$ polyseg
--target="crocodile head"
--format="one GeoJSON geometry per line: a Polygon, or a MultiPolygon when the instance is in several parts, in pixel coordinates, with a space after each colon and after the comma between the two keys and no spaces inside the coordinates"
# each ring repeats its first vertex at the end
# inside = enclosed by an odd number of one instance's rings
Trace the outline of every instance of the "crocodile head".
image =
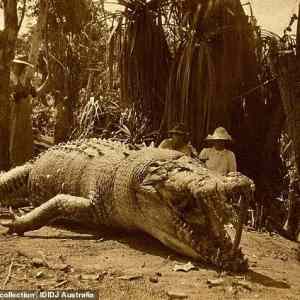
{"type": "Polygon", "coordinates": [[[135,222],[137,226],[159,240],[168,247],[179,253],[207,263],[215,265],[223,269],[230,269],[236,271],[242,271],[247,269],[247,262],[238,246],[240,240],[241,226],[236,233],[236,238],[230,238],[225,226],[228,221],[229,215],[228,204],[232,201],[238,203],[242,201],[248,201],[253,191],[253,181],[238,173],[227,177],[219,176],[203,167],[199,161],[182,156],[176,159],[152,162],[145,171],[145,176],[135,189],[136,198],[135,209],[135,222]]]}

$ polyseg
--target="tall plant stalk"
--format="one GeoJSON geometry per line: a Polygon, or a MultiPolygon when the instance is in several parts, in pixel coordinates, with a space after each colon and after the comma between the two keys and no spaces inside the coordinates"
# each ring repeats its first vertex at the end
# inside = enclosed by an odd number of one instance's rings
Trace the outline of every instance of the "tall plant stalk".
{"type": "Polygon", "coordinates": [[[142,1],[135,1],[120,1],[121,4],[125,5],[125,18],[122,24],[121,20],[110,41],[112,43],[121,38],[122,40],[122,47],[119,53],[120,64],[121,84],[120,82],[122,100],[125,105],[135,103],[140,108],[140,112],[151,119],[153,129],[158,129],[160,124],[164,107],[166,90],[166,84],[168,80],[171,57],[162,24],[161,16],[159,10],[158,1],[151,1],[147,3],[142,1]]]}

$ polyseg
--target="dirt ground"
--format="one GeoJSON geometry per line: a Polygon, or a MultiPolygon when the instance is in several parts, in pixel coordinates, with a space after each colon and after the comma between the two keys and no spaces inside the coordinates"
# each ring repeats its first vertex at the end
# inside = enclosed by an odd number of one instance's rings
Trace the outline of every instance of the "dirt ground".
{"type": "Polygon", "coordinates": [[[246,300],[261,299],[300,299],[300,263],[297,259],[297,244],[286,240],[276,235],[272,236],[266,233],[261,233],[246,231],[243,236],[242,247],[250,262],[250,271],[243,275],[221,274],[214,270],[204,266],[197,266],[197,269],[186,272],[182,271],[175,271],[174,268],[188,263],[188,259],[177,256],[158,242],[145,235],[133,236],[123,234],[105,235],[97,237],[61,229],[46,227],[36,231],[26,233],[24,237],[14,236],[4,236],[5,228],[0,226],[0,289],[97,289],[101,299],[235,299],[246,300]]]}

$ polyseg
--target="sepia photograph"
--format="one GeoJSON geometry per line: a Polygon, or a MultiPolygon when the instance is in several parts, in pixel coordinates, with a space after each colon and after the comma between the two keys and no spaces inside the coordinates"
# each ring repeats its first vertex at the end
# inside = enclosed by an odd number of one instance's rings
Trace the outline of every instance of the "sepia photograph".
{"type": "Polygon", "coordinates": [[[205,300],[300,300],[300,0],[0,0],[0,300],[75,300],[174,300],[178,299],[205,300]]]}

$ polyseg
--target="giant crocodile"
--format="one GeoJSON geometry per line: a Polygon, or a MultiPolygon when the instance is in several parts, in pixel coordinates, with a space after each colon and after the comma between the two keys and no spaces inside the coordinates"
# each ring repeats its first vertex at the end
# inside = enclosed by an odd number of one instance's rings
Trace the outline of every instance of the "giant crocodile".
{"type": "Polygon", "coordinates": [[[217,175],[203,167],[200,162],[177,151],[154,148],[146,148],[139,150],[131,150],[121,143],[98,139],[87,139],[74,141],[52,147],[32,161],[0,175],[0,202],[8,204],[13,202],[14,196],[22,194],[29,199],[35,209],[21,216],[15,216],[8,222],[1,224],[8,227],[8,234],[24,234],[25,232],[38,229],[59,219],[68,219],[77,221],[83,227],[87,225],[100,231],[103,228],[114,228],[129,231],[144,231],[178,253],[206,263],[215,265],[221,268],[242,271],[247,269],[247,262],[239,246],[241,231],[241,225],[234,240],[225,229],[227,205],[230,199],[240,199],[240,203],[247,203],[253,193],[253,181],[238,172],[225,177],[217,175]]]}

